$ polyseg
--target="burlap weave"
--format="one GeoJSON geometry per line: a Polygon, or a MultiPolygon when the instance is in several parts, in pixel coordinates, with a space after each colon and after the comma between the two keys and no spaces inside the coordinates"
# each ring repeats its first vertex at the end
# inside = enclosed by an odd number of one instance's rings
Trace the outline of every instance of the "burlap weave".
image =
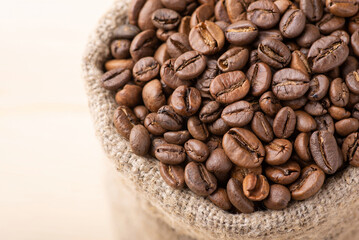
{"type": "Polygon", "coordinates": [[[188,190],[179,191],[172,189],[165,184],[159,173],[157,162],[153,159],[139,157],[131,153],[128,142],[117,133],[112,121],[113,112],[116,107],[113,94],[101,87],[99,79],[102,74],[103,63],[109,56],[109,44],[115,27],[126,21],[127,8],[129,0],[115,2],[111,8],[100,21],[96,29],[90,38],[83,61],[83,72],[90,109],[95,125],[96,132],[108,157],[112,163],[112,172],[116,171],[110,181],[111,188],[114,194],[113,200],[117,226],[121,233],[119,239],[150,239],[154,240],[163,239],[226,239],[359,239],[359,168],[349,168],[326,181],[324,188],[315,196],[305,201],[292,203],[288,208],[282,211],[265,211],[248,214],[241,214],[233,215],[219,209],[206,199],[197,196],[188,190]]]}

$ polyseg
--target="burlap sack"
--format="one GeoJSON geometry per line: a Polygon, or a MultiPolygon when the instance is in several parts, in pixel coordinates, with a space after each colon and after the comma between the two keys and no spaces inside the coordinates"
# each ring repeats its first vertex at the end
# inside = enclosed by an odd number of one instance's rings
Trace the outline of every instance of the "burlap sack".
{"type": "Polygon", "coordinates": [[[312,198],[305,201],[292,203],[285,211],[265,211],[248,214],[239,214],[233,215],[219,209],[208,200],[197,196],[188,190],[179,191],[171,189],[162,181],[156,160],[136,156],[131,152],[128,142],[117,133],[112,121],[113,112],[116,107],[113,94],[101,87],[99,79],[102,74],[102,68],[104,61],[110,56],[108,47],[111,35],[116,26],[126,21],[126,12],[129,0],[115,2],[112,7],[100,21],[89,41],[83,62],[83,71],[90,109],[95,125],[96,132],[108,157],[112,163],[109,184],[111,188],[116,226],[119,234],[119,239],[150,239],[154,240],[163,239],[278,239],[359,239],[359,199],[359,168],[349,168],[326,181],[324,188],[312,198]]]}

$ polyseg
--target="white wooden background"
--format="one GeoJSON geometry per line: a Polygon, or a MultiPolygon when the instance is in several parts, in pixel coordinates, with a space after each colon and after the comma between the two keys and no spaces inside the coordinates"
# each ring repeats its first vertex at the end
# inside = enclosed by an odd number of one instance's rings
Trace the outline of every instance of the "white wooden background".
{"type": "Polygon", "coordinates": [[[81,59],[88,35],[95,26],[99,18],[111,4],[110,0],[0,0],[0,141],[0,239],[5,240],[65,240],[113,239],[110,210],[105,188],[104,173],[104,157],[92,127],[81,77],[81,59]]]}

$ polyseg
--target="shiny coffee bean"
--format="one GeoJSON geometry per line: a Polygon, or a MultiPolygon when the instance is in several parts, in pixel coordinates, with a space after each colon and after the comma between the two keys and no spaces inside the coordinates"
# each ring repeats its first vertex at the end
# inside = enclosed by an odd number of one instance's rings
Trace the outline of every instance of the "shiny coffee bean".
{"type": "Polygon", "coordinates": [[[194,139],[189,139],[184,145],[184,147],[188,157],[193,160],[197,162],[202,162],[206,161],[210,153],[208,148],[206,144],[201,141],[194,139]]]}
{"type": "Polygon", "coordinates": [[[169,165],[161,162],[160,161],[159,166],[160,173],[164,181],[171,187],[175,189],[183,189],[185,184],[184,175],[184,170],[182,166],[178,165],[169,165]]]}
{"type": "Polygon", "coordinates": [[[156,37],[156,34],[154,30],[150,29],[151,30],[146,30],[140,33],[132,40],[130,48],[130,52],[131,56],[134,61],[137,61],[142,58],[145,57],[153,55],[153,54],[158,43],[158,41],[156,37]]]}
{"type": "Polygon", "coordinates": [[[347,118],[336,122],[335,125],[335,132],[341,136],[346,136],[354,132],[358,131],[359,127],[359,120],[355,118],[347,118]]]}
{"type": "Polygon", "coordinates": [[[175,11],[170,9],[162,8],[160,9],[158,9],[152,13],[151,18],[152,23],[155,27],[160,28],[166,30],[171,30],[175,28],[179,25],[181,18],[181,16],[175,11]]]}
{"type": "Polygon", "coordinates": [[[182,18],[178,28],[178,32],[181,33],[186,34],[188,36],[191,29],[190,26],[190,21],[191,17],[189,16],[186,16],[182,17],[182,18]]]}
{"type": "Polygon", "coordinates": [[[116,59],[125,59],[130,57],[130,53],[129,52],[131,41],[130,41],[126,39],[120,39],[118,40],[114,40],[111,44],[111,52],[112,56],[116,59]]]}
{"type": "Polygon", "coordinates": [[[209,20],[214,14],[214,6],[213,6],[210,4],[203,4],[195,10],[191,16],[190,23],[190,27],[193,28],[199,24],[200,22],[204,22],[205,20],[209,20]]]}
{"type": "Polygon", "coordinates": [[[127,39],[131,40],[132,39],[139,33],[140,33],[140,29],[136,26],[131,24],[125,24],[118,26],[114,31],[114,38],[117,39],[127,39]]]}
{"type": "Polygon", "coordinates": [[[259,0],[261,1],[256,1],[250,4],[247,10],[247,19],[251,21],[260,28],[267,29],[269,29],[273,27],[279,22],[280,18],[280,14],[279,10],[275,4],[271,1],[267,0],[259,0]]]}
{"type": "Polygon", "coordinates": [[[157,113],[151,113],[146,116],[144,121],[144,125],[150,133],[157,136],[161,135],[166,132],[166,128],[165,130],[157,121],[157,113]]]}
{"type": "Polygon", "coordinates": [[[218,148],[214,150],[213,150],[209,156],[206,162],[206,166],[207,170],[213,173],[219,181],[225,181],[228,179],[230,171],[231,170],[233,165],[232,163],[226,155],[223,149],[218,148]]]}
{"type": "Polygon", "coordinates": [[[260,96],[266,91],[267,91],[270,86],[272,79],[272,75],[270,67],[265,63],[256,63],[249,68],[246,74],[249,81],[250,81],[251,87],[251,94],[254,96],[260,96]]]}
{"type": "Polygon", "coordinates": [[[175,111],[172,107],[168,105],[163,105],[157,112],[156,119],[155,119],[158,124],[163,128],[167,130],[176,131],[180,130],[181,129],[183,124],[183,120],[181,116],[175,112],[175,111]]]}
{"type": "Polygon", "coordinates": [[[217,120],[212,123],[208,124],[208,128],[209,132],[215,135],[219,135],[221,136],[225,134],[230,128],[230,126],[224,122],[223,118],[218,118],[217,120]]]}
{"type": "Polygon", "coordinates": [[[152,57],[144,57],[137,61],[133,68],[133,76],[136,80],[146,82],[154,78],[159,74],[160,64],[152,57]]]}
{"type": "Polygon", "coordinates": [[[230,210],[232,207],[232,205],[228,197],[228,195],[226,189],[222,188],[218,188],[215,192],[208,196],[208,199],[218,207],[224,210],[230,210]]]}
{"type": "Polygon", "coordinates": [[[278,29],[271,29],[267,30],[263,30],[259,31],[258,35],[256,39],[252,44],[253,47],[258,48],[258,46],[264,39],[269,38],[281,41],[283,41],[283,37],[281,33],[278,29]]]}
{"type": "Polygon", "coordinates": [[[268,196],[270,188],[269,184],[265,176],[261,175],[256,175],[252,173],[250,173],[244,178],[243,185],[243,192],[245,196],[249,199],[253,201],[261,201],[265,199],[268,196]]]}
{"type": "Polygon", "coordinates": [[[142,88],[139,86],[130,84],[126,84],[121,90],[116,93],[115,98],[117,104],[120,105],[124,105],[129,107],[132,108],[140,104],[142,100],[141,97],[142,88]]]}
{"type": "Polygon", "coordinates": [[[345,82],[340,78],[336,78],[331,82],[329,90],[330,101],[336,106],[341,107],[343,107],[347,105],[349,101],[349,90],[345,82]]]}
{"type": "Polygon", "coordinates": [[[223,72],[228,72],[242,69],[246,64],[249,58],[249,52],[247,48],[239,47],[234,47],[225,52],[222,56],[219,57],[218,62],[218,68],[223,72]]]}
{"type": "Polygon", "coordinates": [[[296,42],[299,46],[304,48],[308,48],[317,40],[321,37],[319,29],[314,25],[310,24],[306,24],[304,29],[301,35],[296,38],[296,42]]]}
{"type": "Polygon", "coordinates": [[[347,75],[346,76],[345,81],[348,88],[351,92],[355,94],[359,94],[359,69],[355,69],[357,70],[351,72],[347,75]]]}
{"type": "Polygon", "coordinates": [[[340,17],[351,17],[355,15],[358,11],[358,2],[357,2],[354,0],[343,0],[345,1],[339,0],[341,1],[335,0],[326,0],[326,6],[329,11],[333,14],[340,17]]]}
{"type": "Polygon", "coordinates": [[[166,8],[171,9],[175,11],[181,12],[185,10],[187,2],[188,1],[174,0],[161,0],[161,2],[166,8]]]}
{"type": "Polygon", "coordinates": [[[320,116],[315,118],[315,119],[317,123],[317,129],[320,130],[324,130],[329,132],[333,134],[334,134],[335,129],[334,128],[334,122],[332,118],[329,114],[327,114],[320,116]]]}
{"type": "Polygon", "coordinates": [[[192,137],[201,141],[205,141],[209,136],[209,133],[206,124],[202,123],[199,119],[198,117],[194,116],[192,117],[190,117],[187,122],[187,128],[190,133],[192,136],[192,137]]]}
{"type": "Polygon", "coordinates": [[[321,20],[316,23],[316,25],[319,29],[322,34],[329,34],[335,31],[343,28],[345,24],[345,18],[338,17],[332,14],[328,13],[326,14],[325,14],[321,20]]]}
{"type": "Polygon", "coordinates": [[[211,101],[209,102],[203,106],[199,113],[199,120],[200,118],[201,122],[208,123],[214,122],[216,120],[220,117],[222,111],[222,107],[221,106],[218,102],[215,101],[211,101]]]}
{"type": "Polygon", "coordinates": [[[230,21],[225,4],[226,1],[224,0],[220,0],[215,4],[214,13],[215,17],[217,21],[221,21],[229,23],[230,21]]]}
{"type": "Polygon", "coordinates": [[[239,101],[229,105],[223,109],[221,116],[225,123],[232,127],[242,127],[246,125],[252,120],[254,113],[254,112],[253,108],[251,104],[245,101],[239,101]]]}
{"type": "Polygon", "coordinates": [[[206,60],[204,56],[196,51],[189,51],[185,53],[178,57],[174,63],[174,69],[176,73],[177,76],[182,80],[189,80],[197,77],[205,70],[206,64],[206,60]]]}
{"type": "Polygon", "coordinates": [[[117,131],[124,137],[127,139],[131,138],[130,137],[130,132],[133,127],[139,123],[138,119],[137,118],[134,114],[131,109],[126,106],[120,106],[114,111],[113,121],[117,131]]]}
{"type": "Polygon", "coordinates": [[[352,35],[350,41],[351,39],[351,46],[353,51],[356,56],[359,56],[359,30],[356,30],[352,35]]]}
{"type": "Polygon", "coordinates": [[[292,52],[292,58],[290,66],[292,68],[300,71],[304,73],[309,76],[311,73],[311,69],[309,65],[307,57],[301,52],[298,50],[296,50],[292,52]]]}
{"type": "Polygon", "coordinates": [[[115,91],[122,87],[126,84],[131,80],[131,72],[129,69],[121,68],[118,68],[114,69],[105,73],[101,78],[101,82],[103,87],[108,90],[115,91]]]}
{"type": "MultiPolygon", "coordinates": [[[[164,144],[168,143],[163,139],[165,138],[159,137],[155,137],[151,142],[151,146],[149,152],[151,156],[155,158],[155,152],[157,147],[163,144],[164,144]]],[[[146,126],[145,127],[148,129],[146,126]]]]}
{"type": "Polygon", "coordinates": [[[141,10],[146,2],[145,0],[133,0],[129,6],[128,14],[129,22],[129,23],[133,25],[137,25],[138,21],[139,14],[141,10]]]}
{"type": "Polygon", "coordinates": [[[231,128],[224,136],[222,145],[224,150],[226,154],[233,163],[239,166],[249,168],[257,167],[261,164],[264,159],[265,154],[265,150],[262,144],[258,138],[250,131],[242,128],[231,128]]]}
{"type": "Polygon", "coordinates": [[[289,107],[282,107],[275,117],[273,124],[273,130],[275,135],[279,138],[286,138],[290,137],[293,133],[295,129],[296,123],[296,116],[294,111],[289,107]]]}
{"type": "Polygon", "coordinates": [[[176,88],[171,97],[170,103],[176,113],[182,116],[188,117],[193,115],[199,110],[201,103],[201,96],[199,90],[195,88],[183,85],[176,88]]]}
{"type": "Polygon", "coordinates": [[[258,56],[262,61],[266,63],[270,66],[277,69],[282,68],[286,66],[290,63],[291,57],[291,53],[287,46],[282,42],[281,41],[269,38],[265,38],[258,46],[258,56]]]}
{"type": "Polygon", "coordinates": [[[115,69],[121,68],[125,69],[129,69],[131,72],[134,65],[134,61],[131,59],[114,59],[107,61],[105,64],[105,69],[108,71],[115,69]]]}
{"type": "Polygon", "coordinates": [[[159,80],[155,79],[147,83],[144,87],[142,91],[142,98],[145,105],[151,112],[157,112],[159,108],[166,104],[166,99],[162,89],[162,86],[159,80]]]}
{"type": "Polygon", "coordinates": [[[166,142],[173,144],[181,145],[185,143],[185,142],[191,138],[190,134],[187,130],[183,130],[181,131],[173,131],[165,132],[164,135],[163,135],[166,142]]]}
{"type": "Polygon", "coordinates": [[[173,59],[168,59],[161,67],[160,72],[161,80],[169,87],[173,89],[175,89],[180,86],[183,85],[184,85],[188,86],[192,84],[190,81],[185,80],[181,80],[175,73],[174,66],[175,60],[173,59]]]}
{"type": "Polygon", "coordinates": [[[189,42],[188,37],[186,34],[180,33],[175,33],[168,37],[168,38],[166,41],[167,49],[168,53],[172,58],[176,58],[188,51],[191,51],[192,49],[189,42]]]}
{"type": "Polygon", "coordinates": [[[283,164],[275,166],[270,166],[266,167],[265,171],[265,175],[266,175],[268,179],[275,183],[279,184],[286,185],[290,184],[297,180],[297,179],[300,175],[300,171],[301,171],[300,165],[296,162],[292,160],[289,161],[283,164]]]}
{"type": "Polygon", "coordinates": [[[169,37],[176,33],[174,30],[167,30],[169,31],[162,29],[157,29],[156,34],[156,36],[160,41],[165,42],[167,41],[169,37]]]}
{"type": "Polygon", "coordinates": [[[261,96],[259,100],[259,105],[261,109],[263,112],[273,118],[282,107],[279,100],[278,99],[271,91],[268,91],[261,96]]]}
{"type": "Polygon", "coordinates": [[[135,115],[140,121],[143,124],[146,117],[149,113],[148,109],[144,106],[142,105],[138,105],[140,106],[136,106],[133,110],[133,111],[135,115]]]}
{"type": "Polygon", "coordinates": [[[265,152],[266,152],[265,156],[265,160],[268,164],[273,165],[278,165],[283,164],[288,161],[291,156],[292,152],[292,144],[289,140],[285,139],[275,139],[267,145],[265,147],[265,152]]]}
{"type": "Polygon", "coordinates": [[[154,54],[154,58],[160,65],[161,67],[169,58],[170,60],[170,57],[167,51],[167,47],[166,43],[163,43],[156,51],[154,54]]]}
{"type": "Polygon", "coordinates": [[[287,106],[293,108],[291,109],[296,110],[300,109],[305,106],[308,100],[307,100],[306,96],[302,96],[302,97],[292,100],[283,101],[281,102],[283,106],[287,106]]]}
{"type": "Polygon", "coordinates": [[[305,27],[306,19],[306,17],[303,11],[298,9],[288,9],[284,14],[281,19],[279,24],[279,28],[283,36],[287,38],[294,38],[299,36],[303,31],[305,27]]]}
{"type": "Polygon", "coordinates": [[[323,115],[327,113],[327,109],[330,105],[330,102],[327,101],[330,101],[326,98],[325,98],[320,101],[310,101],[305,105],[304,110],[308,113],[313,116],[319,116],[323,115]]]}
{"type": "Polygon", "coordinates": [[[227,191],[228,197],[230,201],[236,209],[243,213],[250,213],[254,212],[254,205],[252,201],[251,201],[244,195],[242,187],[242,183],[240,183],[237,179],[233,178],[232,178],[228,181],[227,186],[227,191]]]}
{"type": "Polygon", "coordinates": [[[316,194],[321,188],[323,186],[325,178],[325,173],[316,165],[313,164],[306,167],[301,171],[301,175],[299,179],[289,187],[291,194],[292,199],[297,200],[304,200],[309,198],[316,194]]]}
{"type": "Polygon", "coordinates": [[[300,8],[305,14],[309,21],[314,22],[318,21],[322,18],[324,10],[323,12],[323,8],[324,9],[323,5],[322,0],[300,0],[300,8]]]}
{"type": "Polygon", "coordinates": [[[342,151],[344,159],[345,162],[349,162],[352,166],[359,167],[359,154],[358,147],[359,141],[358,143],[359,133],[355,132],[357,133],[353,133],[346,137],[342,145],[342,151]]]}
{"type": "Polygon", "coordinates": [[[173,144],[162,144],[156,148],[155,153],[156,158],[163,163],[172,165],[176,165],[181,163],[185,160],[186,156],[185,149],[181,146],[173,144]]]}
{"type": "Polygon", "coordinates": [[[317,75],[312,78],[309,83],[309,89],[307,95],[308,99],[313,101],[317,101],[322,99],[327,93],[329,89],[329,81],[328,77],[322,74],[318,75],[317,75]]]}
{"type": "Polygon", "coordinates": [[[228,42],[237,45],[243,46],[251,43],[254,41],[258,34],[258,30],[257,26],[250,21],[246,20],[242,20],[234,23],[228,26],[225,31],[225,35],[228,42]]]}
{"type": "Polygon", "coordinates": [[[351,113],[344,108],[335,106],[334,105],[330,107],[329,106],[328,111],[329,113],[332,118],[336,120],[341,120],[347,118],[349,118],[351,115],[351,113]]]}
{"type": "Polygon", "coordinates": [[[282,185],[278,184],[275,184],[270,186],[270,191],[268,196],[263,202],[266,208],[273,210],[280,210],[285,209],[288,205],[288,204],[291,199],[291,194],[288,188],[282,185]]]}
{"type": "Polygon", "coordinates": [[[217,61],[213,59],[207,61],[207,68],[197,79],[197,81],[195,87],[201,92],[201,96],[204,97],[208,98],[212,98],[212,97],[210,93],[210,85],[213,79],[218,75],[219,75],[219,69],[217,65],[217,61]]]}
{"type": "Polygon", "coordinates": [[[187,186],[195,193],[200,196],[207,196],[213,193],[217,188],[217,181],[215,177],[207,170],[203,164],[194,162],[191,162],[186,165],[185,170],[185,181],[187,186]]]}
{"type": "Polygon", "coordinates": [[[150,136],[147,130],[143,125],[140,124],[135,126],[131,129],[129,140],[132,151],[137,155],[141,156],[145,156],[148,152],[150,148],[151,140],[150,141],[150,136]]]}
{"type": "Polygon", "coordinates": [[[300,158],[301,159],[304,161],[309,161],[312,159],[310,151],[309,146],[310,133],[306,133],[304,132],[299,134],[298,134],[296,138],[294,143],[294,147],[295,151],[300,158]]]}
{"type": "Polygon", "coordinates": [[[273,130],[271,125],[268,120],[262,112],[256,112],[254,115],[254,116],[251,123],[251,128],[252,130],[259,139],[265,142],[269,142],[273,140],[274,136],[273,130]]]}
{"type": "Polygon", "coordinates": [[[218,148],[222,149],[222,138],[215,136],[212,135],[206,143],[206,144],[208,147],[210,151],[211,152],[218,148]]]}
{"type": "Polygon", "coordinates": [[[225,2],[225,6],[228,16],[229,19],[231,23],[234,23],[242,20],[246,20],[246,9],[248,8],[248,4],[247,1],[243,1],[241,2],[234,0],[226,0],[225,2]]]}
{"type": "Polygon", "coordinates": [[[317,126],[316,122],[312,116],[305,112],[300,110],[301,111],[295,111],[296,119],[296,129],[301,132],[310,132],[316,129],[317,127],[317,126]]]}
{"type": "Polygon", "coordinates": [[[241,167],[234,165],[234,166],[231,171],[231,177],[236,179],[240,182],[243,183],[244,178],[249,174],[252,173],[257,175],[261,175],[262,173],[262,165],[259,166],[254,168],[247,168],[241,167]]]}

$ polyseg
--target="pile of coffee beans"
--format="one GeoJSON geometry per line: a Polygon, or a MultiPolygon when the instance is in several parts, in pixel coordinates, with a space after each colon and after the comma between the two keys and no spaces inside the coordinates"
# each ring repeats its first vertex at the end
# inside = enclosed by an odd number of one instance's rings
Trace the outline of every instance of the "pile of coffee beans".
{"type": "Polygon", "coordinates": [[[128,23],[120,26],[114,31],[110,48],[113,58],[105,62],[106,71],[101,80],[103,87],[113,92],[118,106],[114,115],[114,124],[119,133],[129,141],[133,153],[142,156],[152,156],[159,160],[160,174],[168,185],[176,189],[188,188],[196,194],[206,197],[220,208],[233,212],[251,213],[256,210],[267,209],[279,210],[286,208],[290,200],[305,200],[316,194],[322,187],[326,178],[338,172],[348,165],[359,166],[359,61],[359,21],[358,2],[354,0],[275,0],[133,0],[129,8],[128,23]]]}

